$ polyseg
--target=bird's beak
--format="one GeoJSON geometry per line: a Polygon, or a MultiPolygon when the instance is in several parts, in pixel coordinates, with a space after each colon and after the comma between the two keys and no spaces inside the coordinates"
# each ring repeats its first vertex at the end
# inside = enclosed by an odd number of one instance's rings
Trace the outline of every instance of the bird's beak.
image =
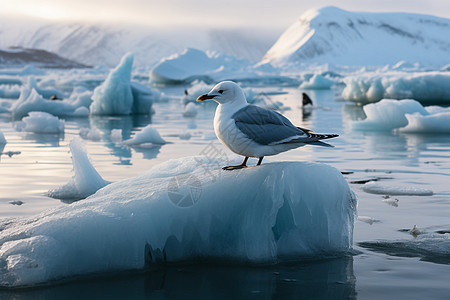
{"type": "Polygon", "coordinates": [[[196,101],[203,101],[212,99],[217,95],[213,95],[205,94],[200,96],[199,96],[196,101]]]}

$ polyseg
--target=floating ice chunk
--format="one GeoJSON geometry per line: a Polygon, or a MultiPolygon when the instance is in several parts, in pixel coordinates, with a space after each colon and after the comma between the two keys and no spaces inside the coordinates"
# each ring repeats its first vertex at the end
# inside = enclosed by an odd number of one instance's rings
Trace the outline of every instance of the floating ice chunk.
{"type": "Polygon", "coordinates": [[[408,125],[405,127],[400,129],[401,132],[416,133],[450,133],[450,109],[447,109],[447,112],[443,112],[430,115],[423,115],[418,113],[410,114],[405,115],[408,121],[408,125]]]}
{"type": "Polygon", "coordinates": [[[76,109],[75,110],[72,115],[75,117],[88,117],[90,112],[89,113],[89,109],[87,107],[81,106],[83,107],[79,107],[76,109]]]}
{"type": "MultiPolygon", "coordinates": [[[[176,54],[161,60],[150,72],[150,81],[162,84],[184,84],[196,81],[203,81],[209,83],[217,82],[226,79],[246,79],[257,78],[261,80],[268,79],[272,79],[266,74],[260,75],[253,67],[247,59],[238,59],[232,56],[225,55],[215,52],[210,52],[206,53],[200,50],[191,48],[187,48],[180,54],[176,54]]],[[[275,75],[275,79],[283,80],[285,78],[275,75]]]]}
{"type": "Polygon", "coordinates": [[[214,133],[216,132],[208,132],[204,134],[203,134],[201,138],[203,140],[216,140],[217,138],[216,134],[214,133]]]}
{"type": "Polygon", "coordinates": [[[303,82],[299,87],[301,89],[330,89],[332,85],[336,84],[335,83],[334,81],[324,77],[322,75],[316,74],[314,76],[307,81],[303,82]]]}
{"type": "Polygon", "coordinates": [[[0,89],[0,98],[5,98],[16,99],[20,97],[20,86],[18,85],[7,85],[5,86],[1,86],[0,89]]]}
{"type": "Polygon", "coordinates": [[[22,206],[20,205],[24,204],[24,202],[20,200],[15,200],[13,201],[9,201],[9,204],[13,205],[22,206]]]}
{"type": "Polygon", "coordinates": [[[204,79],[210,82],[213,80],[206,75],[221,67],[220,63],[215,59],[210,57],[203,51],[191,48],[187,48],[180,54],[176,54],[164,59],[153,68],[150,73],[150,77],[153,82],[166,83],[185,83],[200,79],[204,79]]]}
{"type": "MultiPolygon", "coordinates": [[[[429,233],[422,232],[421,230],[414,234],[413,235],[414,226],[412,230],[405,230],[414,236],[414,239],[400,240],[381,240],[359,243],[358,245],[367,249],[377,252],[397,257],[419,257],[421,260],[433,262],[441,264],[450,264],[450,241],[449,234],[429,233]]],[[[416,228],[418,230],[417,225],[416,228]]]]}
{"type": "Polygon", "coordinates": [[[93,194],[102,187],[106,186],[109,182],[104,180],[95,169],[88,158],[87,153],[82,141],[78,138],[74,138],[69,144],[72,155],[72,159],[74,175],[70,181],[64,185],[48,192],[48,196],[59,199],[68,200],[77,200],[85,198],[93,194]]]}
{"type": "Polygon", "coordinates": [[[358,215],[357,220],[371,225],[375,223],[379,223],[380,221],[380,220],[367,216],[359,216],[358,215]]]}
{"type": "Polygon", "coordinates": [[[198,112],[197,110],[197,106],[194,103],[190,102],[185,107],[183,114],[184,117],[188,118],[192,118],[196,116],[198,112]]]}
{"type": "Polygon", "coordinates": [[[365,113],[367,117],[365,120],[351,122],[351,126],[353,130],[389,131],[394,129],[398,129],[403,132],[408,132],[425,133],[429,132],[436,133],[446,133],[450,132],[450,108],[430,107],[425,108],[418,102],[414,100],[394,100],[384,99],[377,103],[368,104],[363,107],[365,113]]]}
{"type": "Polygon", "coordinates": [[[352,122],[351,125],[353,130],[373,130],[388,131],[408,125],[408,120],[405,115],[406,114],[418,113],[424,115],[429,114],[419,102],[412,100],[394,100],[384,99],[377,103],[365,105],[363,108],[367,118],[365,120],[352,122]]]}
{"type": "Polygon", "coordinates": [[[122,142],[122,129],[112,129],[110,134],[110,138],[113,143],[117,144],[121,144],[122,142]]]}
{"type": "Polygon", "coordinates": [[[376,102],[382,99],[414,99],[423,103],[449,103],[450,95],[450,89],[447,88],[450,86],[450,72],[424,72],[410,73],[395,72],[388,74],[380,74],[378,73],[355,77],[349,77],[344,79],[346,86],[342,94],[344,99],[356,102],[367,103],[372,102],[376,102]]]}
{"type": "MultiPolygon", "coordinates": [[[[87,199],[53,209],[28,219],[20,219],[0,230],[0,286],[5,287],[27,286],[75,276],[130,270],[140,270],[158,263],[195,262],[204,260],[217,262],[234,261],[238,263],[276,263],[281,261],[346,253],[351,249],[356,200],[346,181],[337,169],[326,165],[301,162],[286,162],[272,163],[231,172],[220,170],[227,161],[208,157],[189,157],[167,162],[138,177],[113,183],[103,188],[87,199]]],[[[91,176],[81,176],[87,185],[91,176]]],[[[82,171],[87,167],[77,163],[82,171]]]]}
{"type": "Polygon", "coordinates": [[[121,60],[121,61],[117,67],[111,71],[106,80],[99,86],[95,89],[92,98],[93,101],[90,107],[91,114],[106,115],[126,115],[132,113],[133,98],[131,84],[131,74],[134,55],[128,52],[121,60]]]}
{"type": "Polygon", "coordinates": [[[191,138],[191,134],[188,132],[184,132],[180,134],[179,137],[180,139],[185,140],[189,140],[191,138]]]}
{"type": "Polygon", "coordinates": [[[98,129],[94,127],[92,128],[84,128],[80,129],[79,135],[84,139],[95,141],[100,141],[102,138],[102,132],[98,129]]]}
{"type": "Polygon", "coordinates": [[[129,145],[136,145],[148,143],[162,145],[160,144],[165,144],[166,142],[160,135],[158,131],[150,125],[148,125],[145,127],[132,138],[128,140],[124,141],[124,144],[129,145]]]}
{"type": "Polygon", "coordinates": [[[433,195],[433,191],[426,189],[413,186],[398,186],[386,185],[374,182],[370,182],[363,185],[363,190],[368,193],[376,194],[389,195],[399,195],[422,196],[429,196],[433,195]]]}
{"type": "Polygon", "coordinates": [[[60,99],[66,98],[63,92],[61,90],[52,88],[48,89],[46,89],[39,87],[35,78],[33,77],[29,77],[28,80],[28,86],[33,89],[37,91],[37,93],[44,97],[44,98],[49,99],[53,96],[55,96],[60,99]]]}
{"type": "Polygon", "coordinates": [[[59,119],[51,114],[44,112],[36,111],[34,112],[29,112],[27,117],[25,117],[20,121],[16,123],[16,129],[27,132],[40,133],[63,133],[65,128],[64,121],[59,119]]]}
{"type": "Polygon", "coordinates": [[[74,114],[75,110],[83,105],[82,101],[54,101],[46,100],[33,89],[31,89],[27,86],[22,86],[20,98],[11,106],[11,110],[13,117],[19,119],[25,116],[32,111],[43,111],[51,114],[57,116],[70,116],[74,114]]]}

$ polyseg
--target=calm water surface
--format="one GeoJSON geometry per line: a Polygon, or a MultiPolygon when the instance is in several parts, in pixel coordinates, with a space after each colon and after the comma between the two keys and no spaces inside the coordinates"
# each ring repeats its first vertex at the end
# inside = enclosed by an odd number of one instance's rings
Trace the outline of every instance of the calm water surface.
{"type": "MultiPolygon", "coordinates": [[[[358,213],[361,219],[355,222],[354,241],[355,255],[346,257],[267,267],[219,266],[185,266],[171,267],[142,274],[119,274],[98,278],[85,278],[53,286],[24,290],[0,291],[0,299],[77,299],[188,298],[300,298],[331,299],[348,298],[371,299],[401,298],[406,299],[447,299],[450,294],[450,241],[450,135],[384,133],[380,132],[351,132],[347,122],[363,117],[362,108],[340,100],[340,90],[308,91],[316,106],[310,115],[304,115],[301,108],[301,91],[295,88],[283,88],[285,94],[269,95],[271,91],[279,91],[278,86],[255,89],[266,102],[282,102],[287,109],[282,111],[294,124],[324,133],[339,133],[340,137],[332,140],[334,149],[308,146],[268,158],[267,161],[302,160],[326,163],[351,174],[345,175],[349,182],[371,179],[377,179],[379,183],[395,186],[412,186],[433,190],[433,196],[392,196],[388,200],[382,195],[368,194],[362,190],[362,184],[350,183],[358,198],[358,213]],[[417,236],[407,232],[416,224],[421,234],[417,236]]],[[[154,104],[155,115],[151,116],[123,117],[97,117],[65,120],[66,128],[64,135],[47,135],[18,132],[8,115],[0,115],[0,128],[8,141],[0,158],[0,218],[30,216],[52,207],[68,204],[46,196],[47,191],[68,182],[72,175],[72,164],[68,144],[84,128],[97,128],[102,134],[100,141],[84,140],[89,155],[93,164],[105,180],[115,181],[139,175],[155,165],[170,159],[200,154],[210,143],[222,147],[214,137],[212,121],[215,108],[213,103],[198,105],[199,112],[196,118],[182,118],[184,106],[178,99],[154,104]],[[152,124],[169,144],[152,148],[130,148],[117,145],[110,140],[111,129],[122,129],[123,139],[129,138],[148,124],[152,124]],[[191,133],[191,139],[181,139],[179,134],[191,133]],[[22,201],[23,205],[13,205],[14,201],[22,201]]],[[[171,88],[164,91],[171,95],[182,96],[183,88],[171,88]]],[[[230,159],[239,159],[224,148],[230,159]]]]}

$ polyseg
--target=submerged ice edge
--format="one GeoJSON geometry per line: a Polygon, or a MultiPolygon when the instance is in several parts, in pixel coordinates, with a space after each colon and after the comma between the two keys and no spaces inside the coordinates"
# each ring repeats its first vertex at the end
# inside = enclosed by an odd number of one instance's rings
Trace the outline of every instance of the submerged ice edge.
{"type": "MultiPolygon", "coordinates": [[[[26,286],[79,275],[144,269],[155,264],[191,261],[230,261],[255,264],[264,263],[275,263],[284,258],[334,255],[349,252],[352,246],[353,228],[356,205],[356,200],[343,177],[336,169],[325,165],[294,162],[271,163],[261,166],[235,172],[217,171],[220,180],[205,172],[202,158],[192,157],[167,162],[138,177],[110,184],[87,199],[43,213],[37,217],[15,221],[0,232],[0,281],[2,286],[26,286]],[[326,181],[328,189],[320,187],[326,181]]],[[[221,160],[207,161],[211,164],[222,164],[221,160]]]]}

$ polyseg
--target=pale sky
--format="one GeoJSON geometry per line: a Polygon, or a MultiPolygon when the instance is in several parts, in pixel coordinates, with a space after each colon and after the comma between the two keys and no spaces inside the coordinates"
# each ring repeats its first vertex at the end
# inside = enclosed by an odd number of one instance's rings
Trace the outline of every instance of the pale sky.
{"type": "Polygon", "coordinates": [[[9,15],[22,15],[46,18],[47,19],[68,21],[121,22],[137,23],[162,26],[173,25],[201,25],[213,27],[262,27],[285,28],[295,21],[303,12],[309,9],[332,5],[351,11],[384,12],[409,12],[429,14],[446,18],[450,18],[450,0],[339,0],[312,0],[233,0],[225,1],[203,0],[66,0],[0,0],[0,14],[9,15]]]}

